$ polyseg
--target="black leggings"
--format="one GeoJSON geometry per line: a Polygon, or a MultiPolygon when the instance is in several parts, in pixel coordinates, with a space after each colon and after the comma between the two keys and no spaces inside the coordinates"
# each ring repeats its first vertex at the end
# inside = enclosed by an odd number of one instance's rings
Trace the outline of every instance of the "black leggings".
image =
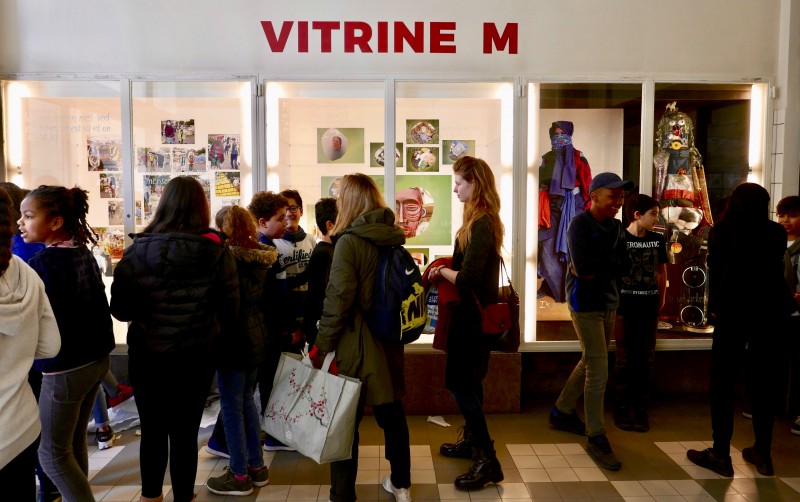
{"type": "MultiPolygon", "coordinates": [[[[373,406],[373,413],[377,423],[384,431],[385,450],[385,457],[390,463],[392,484],[397,488],[409,488],[411,484],[410,473],[410,444],[408,427],[402,403],[400,400],[389,403],[373,406]]],[[[355,489],[358,464],[359,425],[363,416],[364,406],[360,403],[357,411],[351,459],[331,463],[331,487],[329,499],[333,502],[354,502],[356,498],[355,489]]]]}
{"type": "Polygon", "coordinates": [[[192,501],[197,468],[198,449],[197,438],[207,395],[213,378],[214,366],[207,359],[181,354],[175,356],[129,355],[129,373],[141,422],[140,467],[142,482],[142,496],[154,498],[161,494],[168,458],[174,501],[179,502],[192,501]]]}

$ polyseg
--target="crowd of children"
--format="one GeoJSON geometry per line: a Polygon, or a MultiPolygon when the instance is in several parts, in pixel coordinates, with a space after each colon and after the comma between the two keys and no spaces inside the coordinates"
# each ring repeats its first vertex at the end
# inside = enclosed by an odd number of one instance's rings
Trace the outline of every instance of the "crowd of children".
{"type": "MultiPolygon", "coordinates": [[[[99,449],[114,445],[106,410],[135,393],[141,425],[140,462],[143,502],[160,501],[168,463],[174,501],[192,501],[197,467],[197,432],[215,371],[222,407],[206,450],[230,460],[224,474],[206,481],[211,493],[246,496],[270,481],[262,452],[291,449],[259,430],[281,352],[299,352],[305,343],[336,354],[339,371],[363,382],[351,460],[331,463],[331,501],[354,502],[359,421],[368,403],[385,433],[390,472],[381,485],[400,502],[411,502],[408,429],[400,399],[404,393],[402,348],[376,342],[362,318],[369,306],[378,247],[406,243],[376,184],[366,175],[344,176],[338,199],[322,198],[314,204],[318,240],[299,225],[305,209],[299,191],[258,192],[247,207],[227,206],[214,215],[217,230],[210,228],[209,206],[202,185],[192,177],[176,177],[168,182],[150,224],[132,242],[115,268],[109,305],[98,264],[90,249],[98,237],[87,223],[88,196],[82,189],[43,185],[27,194],[9,183],[0,188],[0,362],[7,383],[0,387],[0,431],[7,440],[0,442],[0,480],[13,480],[22,501],[35,496],[34,467],[39,464],[39,500],[94,500],[89,484],[86,429],[93,412],[99,449]],[[118,384],[109,370],[114,341],[111,316],[129,323],[128,338],[130,387],[118,384]],[[1,314],[6,308],[23,312],[18,323],[1,314]]],[[[646,432],[650,427],[647,415],[658,313],[665,301],[666,257],[664,237],[654,232],[659,203],[645,195],[632,195],[625,200],[626,230],[614,219],[631,184],[610,173],[600,173],[592,183],[592,205],[583,225],[570,226],[569,291],[582,284],[580,295],[570,293],[572,317],[581,340],[592,338],[597,354],[605,355],[615,316],[620,314],[624,328],[617,332],[614,422],[619,429],[646,432]],[[605,259],[587,237],[608,234],[605,259]],[[615,273],[598,273],[598,265],[610,262],[615,273]]],[[[465,206],[464,225],[458,230],[454,260],[430,273],[462,290],[481,291],[478,302],[494,302],[503,230],[499,218],[499,199],[490,169],[482,160],[466,157],[456,162],[455,195],[465,206]]],[[[473,489],[504,479],[482,411],[482,386],[490,349],[482,344],[477,311],[469,301],[462,307],[461,325],[449,329],[446,384],[462,410],[467,425],[462,441],[441,446],[442,455],[474,459],[471,469],[455,481],[458,488],[473,489]]],[[[712,236],[712,269],[725,270],[728,238],[741,247],[735,212],[751,228],[763,229],[764,239],[781,238],[781,248],[768,255],[763,246],[764,263],[782,256],[783,281],[790,285],[794,303],[784,308],[783,296],[761,302],[789,320],[788,333],[800,333],[800,196],[785,197],[777,206],[778,224],[767,224],[761,213],[768,201],[758,189],[747,183],[736,189],[729,211],[712,236]]],[[[606,440],[602,412],[608,358],[595,355],[584,342],[584,356],[549,416],[554,427],[588,437],[587,449],[601,466],[614,470],[622,466],[606,440]],[[586,424],[577,415],[574,404],[587,385],[586,424]],[[595,386],[589,386],[588,366],[607,364],[595,386]]],[[[729,476],[730,389],[731,353],[742,350],[741,323],[729,303],[721,307],[719,286],[712,291],[712,313],[731,342],[724,346],[715,335],[712,370],[712,408],[715,448],[689,452],[690,461],[729,476]]],[[[771,402],[759,397],[754,415],[756,445],[742,453],[765,475],[773,471],[768,449],[779,384],[771,402]]],[[[788,409],[798,416],[791,431],[800,436],[798,339],[793,336],[788,409]]],[[[759,384],[775,383],[778,376],[764,365],[759,384]]],[[[775,354],[778,340],[764,353],[775,354]]]]}

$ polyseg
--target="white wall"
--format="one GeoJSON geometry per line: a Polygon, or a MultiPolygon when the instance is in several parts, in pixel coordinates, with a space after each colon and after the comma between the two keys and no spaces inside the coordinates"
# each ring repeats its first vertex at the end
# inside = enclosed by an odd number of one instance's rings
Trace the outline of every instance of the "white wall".
{"type": "Polygon", "coordinates": [[[167,2],[156,0],[74,0],[66,3],[47,0],[5,0],[0,3],[0,72],[115,72],[162,73],[257,72],[281,75],[395,74],[495,76],[499,74],[549,75],[616,75],[630,77],[646,74],[744,75],[776,75],[779,22],[781,0],[620,0],[504,1],[464,0],[460,2],[430,2],[419,6],[361,0],[342,2],[279,2],[259,0],[178,0],[167,2]],[[296,54],[296,31],[292,32],[285,53],[272,54],[260,24],[262,20],[272,20],[279,29],[283,21],[364,21],[376,28],[376,22],[455,21],[456,54],[344,54],[341,31],[332,36],[332,53],[321,55],[319,32],[310,30],[308,54],[296,54]],[[483,22],[519,23],[519,55],[482,54],[483,22]]]}

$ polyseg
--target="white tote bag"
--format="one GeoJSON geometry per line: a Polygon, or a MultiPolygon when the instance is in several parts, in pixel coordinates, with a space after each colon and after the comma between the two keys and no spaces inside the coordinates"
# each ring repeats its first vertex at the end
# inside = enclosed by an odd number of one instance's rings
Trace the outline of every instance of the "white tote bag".
{"type": "Polygon", "coordinates": [[[282,353],[267,406],[262,421],[262,428],[270,435],[320,464],[351,458],[355,419],[360,394],[361,382],[353,378],[327,373],[336,353],[328,353],[321,369],[314,369],[309,358],[291,353],[282,353]]]}

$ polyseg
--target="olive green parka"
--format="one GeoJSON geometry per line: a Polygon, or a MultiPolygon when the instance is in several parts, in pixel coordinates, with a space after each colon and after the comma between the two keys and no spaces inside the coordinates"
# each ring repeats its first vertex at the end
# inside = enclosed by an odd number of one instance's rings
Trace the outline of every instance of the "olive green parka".
{"type": "Polygon", "coordinates": [[[315,345],[325,352],[336,351],[336,360],[340,374],[356,378],[362,382],[362,400],[368,405],[378,405],[399,400],[405,393],[403,373],[403,345],[385,345],[374,337],[367,326],[364,315],[371,305],[379,253],[376,246],[402,245],[406,242],[402,229],[396,226],[393,212],[387,208],[381,208],[366,213],[355,219],[350,227],[335,236],[335,249],[318,332],[315,345]]]}

